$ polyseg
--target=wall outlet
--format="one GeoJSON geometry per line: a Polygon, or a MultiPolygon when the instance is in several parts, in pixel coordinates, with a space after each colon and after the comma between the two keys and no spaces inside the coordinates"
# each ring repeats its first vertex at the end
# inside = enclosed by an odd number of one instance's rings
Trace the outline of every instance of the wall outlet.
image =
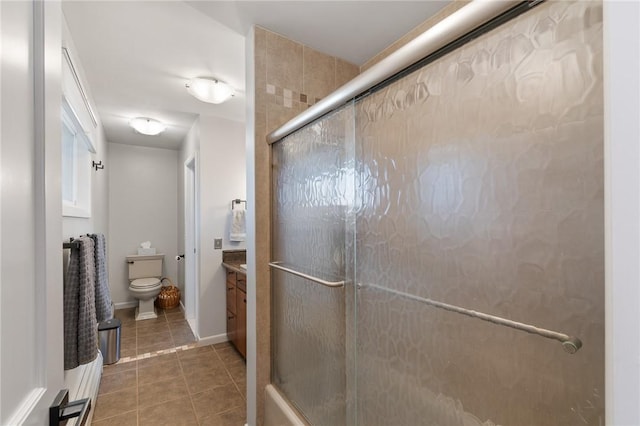
{"type": "Polygon", "coordinates": [[[214,241],[214,249],[219,250],[217,249],[222,249],[222,238],[215,238],[214,241]]]}

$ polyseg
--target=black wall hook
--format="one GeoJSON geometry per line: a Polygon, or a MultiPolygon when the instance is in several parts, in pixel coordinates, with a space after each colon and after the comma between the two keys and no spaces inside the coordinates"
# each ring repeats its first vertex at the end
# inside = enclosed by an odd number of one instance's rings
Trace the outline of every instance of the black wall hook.
{"type": "Polygon", "coordinates": [[[102,163],[102,161],[97,162],[93,161],[92,162],[92,167],[94,167],[96,171],[100,169],[104,169],[105,166],[102,163]]]}

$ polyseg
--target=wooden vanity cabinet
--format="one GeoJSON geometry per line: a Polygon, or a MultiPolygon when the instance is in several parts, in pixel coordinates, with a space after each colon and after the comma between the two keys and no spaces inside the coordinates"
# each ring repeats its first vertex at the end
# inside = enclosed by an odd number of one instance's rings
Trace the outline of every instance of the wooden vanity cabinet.
{"type": "Polygon", "coordinates": [[[227,270],[226,290],[227,320],[227,334],[229,340],[242,355],[246,358],[246,275],[229,270],[227,270]]]}
{"type": "Polygon", "coordinates": [[[233,343],[236,338],[237,319],[236,314],[237,313],[236,306],[236,273],[232,271],[227,271],[226,288],[227,323],[227,335],[229,340],[233,343]]]}
{"type": "Polygon", "coordinates": [[[242,274],[237,274],[236,301],[236,310],[237,314],[236,327],[236,342],[235,344],[238,351],[246,358],[246,304],[247,300],[246,291],[246,276],[242,274]]]}

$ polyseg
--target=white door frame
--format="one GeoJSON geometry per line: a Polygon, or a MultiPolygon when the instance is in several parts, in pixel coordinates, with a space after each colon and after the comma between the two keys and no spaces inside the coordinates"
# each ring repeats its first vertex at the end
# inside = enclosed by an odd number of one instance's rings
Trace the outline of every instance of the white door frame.
{"type": "MultiPolygon", "coordinates": [[[[33,206],[23,213],[32,218],[33,241],[26,241],[30,248],[26,250],[13,239],[24,224],[7,224],[2,235],[14,243],[3,244],[2,269],[12,270],[29,258],[33,259],[34,272],[33,279],[17,280],[10,275],[10,282],[4,280],[3,296],[12,296],[17,283],[26,287],[20,294],[32,293],[31,301],[4,297],[0,301],[0,313],[7,326],[25,329],[27,339],[10,329],[3,327],[0,351],[1,372],[4,390],[12,388],[12,382],[23,383],[18,394],[3,395],[0,410],[0,422],[7,424],[41,425],[49,423],[49,407],[56,395],[64,386],[63,362],[62,265],[62,207],[60,182],[61,168],[61,134],[60,121],[61,99],[61,7],[59,2],[46,2],[34,1],[7,6],[0,16],[14,21],[6,25],[11,33],[17,24],[32,32],[12,33],[14,46],[24,44],[25,49],[18,54],[2,49],[1,67],[8,71],[2,77],[9,79],[10,87],[22,56],[30,58],[30,65],[23,70],[23,75],[34,77],[31,83],[25,85],[22,77],[17,79],[11,95],[3,92],[3,102],[10,101],[33,114],[33,121],[23,124],[19,123],[3,126],[2,143],[10,154],[13,149],[11,144],[29,143],[33,160],[18,156],[6,172],[8,177],[15,173],[15,179],[30,179],[32,184],[17,194],[11,182],[2,182],[3,206],[9,210],[16,195],[33,197],[33,206]],[[11,321],[22,317],[19,312],[26,311],[34,314],[19,324],[11,321]],[[20,358],[17,350],[28,356],[20,358]],[[15,99],[19,91],[22,99],[15,99]]],[[[12,120],[6,109],[2,119],[12,120]]]]}
{"type": "Polygon", "coordinates": [[[606,266],[605,305],[605,331],[606,425],[640,425],[640,297],[640,126],[638,119],[640,112],[640,8],[639,2],[603,1],[604,53],[605,133],[605,244],[606,266]]]}
{"type": "Polygon", "coordinates": [[[200,231],[199,216],[199,190],[198,155],[196,151],[193,156],[189,157],[184,164],[184,220],[185,274],[185,316],[192,330],[197,338],[199,338],[199,270],[199,235],[200,231]]]}

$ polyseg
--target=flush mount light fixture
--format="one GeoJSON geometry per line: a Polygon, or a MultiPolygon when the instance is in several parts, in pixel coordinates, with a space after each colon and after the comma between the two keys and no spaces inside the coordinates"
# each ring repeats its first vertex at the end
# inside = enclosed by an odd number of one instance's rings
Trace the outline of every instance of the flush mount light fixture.
{"type": "Polygon", "coordinates": [[[141,134],[148,135],[157,135],[162,132],[166,129],[166,125],[157,120],[149,118],[143,117],[138,117],[131,120],[130,123],[131,127],[141,134]]]}
{"type": "Polygon", "coordinates": [[[185,85],[189,93],[196,98],[204,102],[218,104],[223,102],[234,96],[235,91],[229,84],[213,78],[198,77],[200,78],[193,78],[185,85]]]}

